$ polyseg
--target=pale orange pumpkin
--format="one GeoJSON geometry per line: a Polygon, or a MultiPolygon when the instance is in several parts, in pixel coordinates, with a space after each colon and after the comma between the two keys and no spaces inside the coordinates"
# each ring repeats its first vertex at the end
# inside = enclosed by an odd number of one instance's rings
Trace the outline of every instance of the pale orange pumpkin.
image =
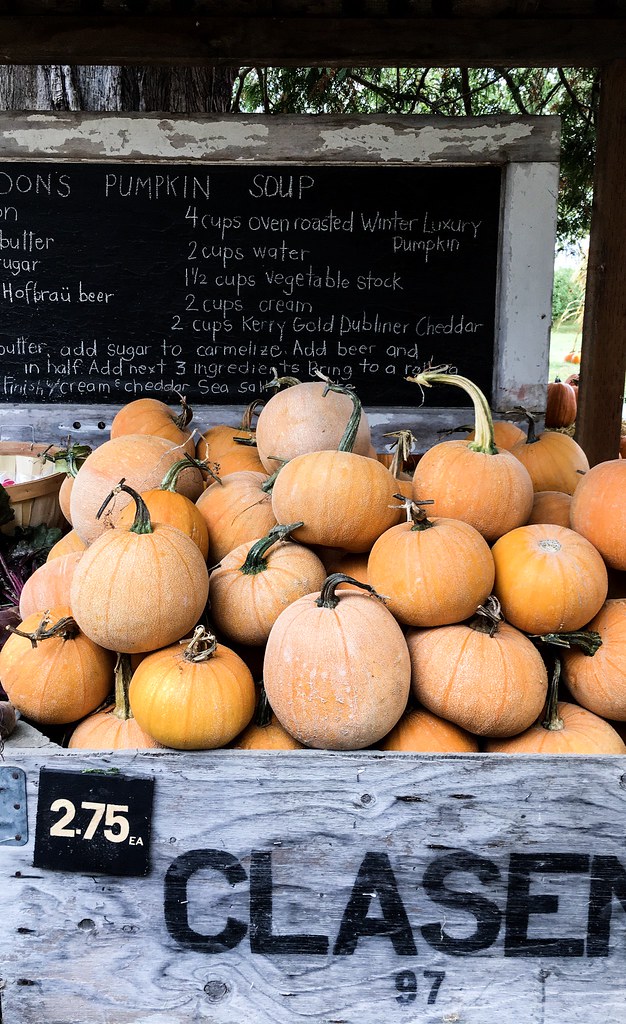
{"type": "Polygon", "coordinates": [[[179,449],[177,453],[179,458],[186,452],[192,457],[195,453],[195,443],[192,432],[187,428],[194,415],[184,396],[180,396],[181,412],[172,410],[166,403],[154,398],[140,398],[125,404],[114,416],[109,437],[114,438],[126,435],[144,434],[162,437],[179,449]]]}
{"type": "Polygon", "coordinates": [[[532,480],[534,491],[558,490],[573,495],[584,475],[589,469],[589,463],[583,450],[571,436],[555,430],[546,430],[537,435],[532,417],[528,415],[528,432],[526,440],[515,445],[511,453],[525,466],[532,480]]]}
{"type": "Polygon", "coordinates": [[[501,604],[505,618],[514,626],[531,634],[540,634],[576,630],[587,624],[603,605],[608,589],[607,571],[601,556],[591,543],[571,529],[550,524],[536,524],[519,528],[500,538],[492,548],[496,571],[494,592],[501,604]]]}
{"type": "Polygon", "coordinates": [[[47,609],[54,606],[70,606],[70,592],[72,580],[76,569],[84,553],[84,551],[71,552],[43,563],[25,582],[20,595],[19,607],[20,615],[22,619],[36,612],[42,613],[47,609]]]}
{"type": "MultiPolygon", "coordinates": [[[[343,551],[342,549],[318,548],[316,552],[323,564],[327,575],[338,573],[357,580],[357,583],[369,584],[368,571],[368,562],[369,552],[352,553],[343,551]]],[[[357,585],[344,582],[337,585],[342,589],[360,589],[357,585]]]]}
{"type": "Polygon", "coordinates": [[[53,607],[43,615],[39,612],[29,616],[11,634],[0,651],[0,679],[13,705],[25,716],[35,722],[47,725],[67,724],[78,720],[93,711],[103,702],[112,689],[114,661],[113,655],[96,644],[80,630],[68,607],[53,607]]]}
{"type": "Polygon", "coordinates": [[[459,727],[422,708],[413,707],[407,710],[394,728],[376,746],[377,750],[434,753],[464,753],[477,752],[479,747],[477,738],[459,727]]]}
{"type": "Polygon", "coordinates": [[[279,720],[289,733],[307,746],[325,749],[360,749],[378,741],[391,730],[405,710],[409,691],[410,665],[406,642],[399,626],[384,604],[374,596],[335,588],[345,578],[338,574],[327,578],[320,593],[304,596],[286,608],[274,623],[267,643],[264,662],[264,682],[270,704],[279,720]]]}
{"type": "Polygon", "coordinates": [[[79,552],[83,552],[87,546],[74,530],[70,530],[55,543],[50,549],[47,556],[47,561],[51,561],[62,556],[72,553],[79,552]]]}
{"type": "Polygon", "coordinates": [[[261,693],[253,721],[236,738],[231,745],[233,749],[256,750],[288,750],[303,749],[303,745],[288,733],[280,723],[270,707],[264,687],[261,685],[261,693]]]}
{"type": "Polygon", "coordinates": [[[570,528],[570,517],[571,495],[560,491],[539,491],[534,493],[533,507],[526,525],[545,524],[552,524],[570,528]]]}
{"type": "MultiPolygon", "coordinates": [[[[218,466],[220,476],[225,476],[233,472],[244,471],[265,472],[265,468],[259,457],[256,445],[255,432],[252,427],[253,416],[265,403],[256,399],[245,408],[239,428],[224,424],[217,424],[204,431],[196,446],[196,457],[201,460],[209,460],[218,466]]],[[[273,472],[279,466],[274,466],[273,472]]]]}
{"type": "Polygon", "coordinates": [[[528,728],[540,714],[545,702],[548,683],[547,673],[542,657],[531,641],[520,631],[502,620],[498,604],[491,599],[469,623],[422,629],[409,629],[406,636],[412,667],[412,691],[416,700],[430,711],[475,735],[486,736],[512,736],[528,728]]]}
{"type": "Polygon", "coordinates": [[[254,715],[256,697],[254,681],[248,668],[234,652],[222,645],[202,627],[198,627],[190,640],[171,645],[148,656],[137,667],[132,678],[129,692],[131,708],[136,720],[146,732],[164,745],[182,750],[211,749],[227,746],[245,727],[254,715]]]}
{"type": "Polygon", "coordinates": [[[492,415],[485,397],[473,382],[461,376],[432,370],[407,379],[425,388],[437,383],[449,384],[462,388],[472,399],[475,411],[476,436],[474,441],[453,440],[440,442],[425,452],[417,465],[413,479],[413,497],[416,501],[433,499],[432,514],[437,517],[463,520],[473,526],[489,543],[527,521],[532,507],[533,487],[528,473],[511,452],[498,450],[495,444],[492,415]]]}
{"type": "Polygon", "coordinates": [[[211,616],[216,628],[229,640],[248,645],[264,645],[276,618],[290,603],[307,594],[320,591],[326,576],[325,568],[319,558],[309,549],[286,539],[299,523],[274,526],[265,537],[243,543],[222,558],[221,563],[211,574],[211,616]]]}
{"type": "Polygon", "coordinates": [[[601,644],[591,658],[576,646],[562,652],[563,675],[571,694],[580,705],[602,717],[619,721],[626,721],[626,599],[611,599],[606,602],[595,617],[589,622],[586,629],[599,634],[601,644]]]}
{"type": "Polygon", "coordinates": [[[207,526],[212,561],[217,562],[239,545],[265,535],[277,522],[272,506],[271,491],[274,484],[274,477],[269,477],[265,474],[251,471],[241,471],[220,478],[210,485],[197,500],[196,504],[207,526]]]}
{"type": "Polygon", "coordinates": [[[459,520],[433,517],[428,519],[424,510],[410,500],[407,504],[407,521],[388,529],[374,544],[368,557],[368,580],[377,592],[385,596],[387,606],[400,623],[413,626],[438,626],[462,621],[474,613],[490,594],[494,583],[495,567],[489,546],[480,533],[468,524],[459,520]]]}
{"type": "MultiPolygon", "coordinates": [[[[495,446],[500,450],[511,450],[515,444],[525,440],[526,436],[523,430],[515,423],[509,421],[499,420],[493,420],[494,440],[495,446]]],[[[466,440],[471,441],[475,441],[475,431],[471,430],[468,434],[466,440]]]]}
{"type": "MultiPolygon", "coordinates": [[[[289,462],[297,457],[311,452],[337,449],[342,439],[347,424],[353,411],[349,396],[344,391],[329,390],[327,381],[316,381],[301,383],[296,381],[294,385],[279,391],[272,396],[261,411],[257,421],[256,438],[259,457],[268,472],[273,473],[282,462],[289,462]]],[[[368,458],[371,454],[371,437],[369,424],[365,413],[361,411],[356,427],[353,452],[368,458]]]]}
{"type": "Polygon", "coordinates": [[[178,529],[164,524],[152,524],[147,507],[138,493],[123,482],[118,486],[134,499],[136,506],[135,520],[130,530],[109,529],[89,546],[76,569],[71,587],[71,605],[74,616],[84,632],[103,647],[117,652],[130,653],[156,650],[178,640],[196,625],[206,605],[209,583],[207,565],[197,545],[178,529]]]}
{"type": "Polygon", "coordinates": [[[68,743],[69,749],[106,750],[120,750],[155,748],[162,746],[144,731],[134,719],[129,703],[128,690],[132,674],[128,655],[118,655],[115,667],[115,699],[113,704],[84,718],[74,729],[68,743]]]}
{"type": "Polygon", "coordinates": [[[619,570],[626,570],[626,460],[615,459],[597,464],[582,479],[573,497],[570,516],[572,528],[588,540],[598,549],[609,567],[619,570]]]}

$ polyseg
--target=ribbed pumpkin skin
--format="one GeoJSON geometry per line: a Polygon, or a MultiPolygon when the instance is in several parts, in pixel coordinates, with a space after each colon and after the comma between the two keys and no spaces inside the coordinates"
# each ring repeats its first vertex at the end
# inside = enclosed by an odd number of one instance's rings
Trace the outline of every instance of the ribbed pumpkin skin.
{"type": "Polygon", "coordinates": [[[517,628],[532,634],[576,630],[586,625],[602,606],[608,592],[608,575],[602,558],[594,546],[572,530],[560,526],[536,524],[519,528],[499,540],[492,549],[496,570],[494,592],[501,604],[504,617],[517,628]]]}
{"type": "Polygon", "coordinates": [[[266,726],[261,726],[251,723],[236,739],[232,744],[232,749],[261,750],[287,750],[304,749],[303,744],[290,735],[280,723],[273,713],[271,720],[266,726]]]}
{"type": "Polygon", "coordinates": [[[610,724],[589,711],[568,702],[559,702],[558,707],[558,714],[562,719],[565,727],[561,730],[548,730],[539,723],[534,724],[522,734],[501,742],[489,741],[484,748],[487,752],[498,753],[523,754],[595,754],[606,755],[626,753],[626,745],[610,724]]]}
{"type": "Polygon", "coordinates": [[[254,541],[240,545],[222,559],[221,565],[211,573],[211,616],[216,628],[232,641],[248,645],[260,645],[265,643],[278,616],[286,607],[304,595],[320,591],[327,574],[322,562],[312,551],[298,544],[287,542],[275,543],[265,555],[266,569],[254,574],[245,574],[240,570],[254,541]]]}
{"type": "Polygon", "coordinates": [[[574,699],[585,708],[602,717],[626,722],[626,599],[607,601],[596,617],[588,624],[587,628],[600,634],[603,643],[593,656],[589,657],[575,647],[562,652],[562,668],[563,676],[574,699]]]}
{"type": "Polygon", "coordinates": [[[480,534],[468,524],[457,520],[432,517],[432,528],[414,530],[411,523],[406,522],[390,528],[373,545],[368,561],[368,580],[376,591],[385,596],[387,607],[402,624],[414,626],[436,626],[460,622],[472,615],[490,594],[494,583],[495,567],[489,546],[480,534]]]}
{"type": "Polygon", "coordinates": [[[70,592],[72,580],[77,566],[84,554],[84,550],[67,554],[44,563],[26,580],[20,596],[19,607],[20,615],[22,619],[36,612],[43,612],[54,606],[70,606],[70,592]]]}
{"type": "Polygon", "coordinates": [[[397,501],[392,498],[397,489],[397,482],[390,472],[376,460],[348,452],[320,451],[299,456],[282,468],[276,480],[272,493],[272,506],[277,522],[292,523],[300,520],[305,524],[293,533],[294,538],[308,544],[342,548],[351,552],[367,552],[379,536],[397,522],[397,501]]]}
{"type": "MultiPolygon", "coordinates": [[[[50,725],[65,724],[76,721],[93,711],[104,701],[113,688],[114,657],[110,652],[102,649],[81,632],[72,639],[50,638],[40,642],[33,648],[29,639],[12,634],[0,651],[0,676],[2,684],[14,706],[27,717],[38,723],[50,725]]],[[[39,612],[27,617],[18,627],[25,632],[34,632],[41,623],[42,616],[39,612]]],[[[50,611],[50,619],[53,624],[71,614],[69,607],[52,607],[50,611]]]]}
{"type": "MultiPolygon", "coordinates": [[[[206,562],[208,556],[209,546],[208,527],[196,504],[184,495],[160,488],[156,488],[142,493],[141,496],[147,506],[152,522],[168,525],[180,530],[196,544],[206,562]]],[[[130,502],[123,510],[116,523],[117,528],[128,530],[132,526],[135,515],[134,503],[130,502]]]]}
{"type": "MultiPolygon", "coordinates": [[[[117,436],[92,451],[80,468],[72,488],[70,505],[73,528],[86,544],[90,544],[110,526],[115,525],[120,514],[131,499],[126,493],[119,493],[98,521],[96,514],[112,489],[124,478],[127,485],[140,492],[158,487],[171,466],[181,458],[181,452],[164,438],[146,434],[117,436]]],[[[200,471],[192,467],[179,475],[176,490],[195,501],[202,491],[203,483],[200,471]]]]}
{"type": "Polygon", "coordinates": [[[471,733],[482,736],[510,736],[520,733],[531,725],[542,711],[546,697],[548,683],[547,672],[540,654],[529,639],[518,630],[506,623],[501,623],[494,637],[462,624],[420,630],[411,629],[406,633],[412,668],[412,691],[417,701],[435,714],[462,727],[471,733]]]}
{"type": "Polygon", "coordinates": [[[144,730],[164,745],[180,750],[215,749],[230,743],[250,722],[254,713],[256,696],[252,675],[241,659],[227,647],[218,644],[215,654],[205,661],[195,663],[185,660],[185,646],[176,644],[152,654],[141,662],[134,672],[129,689],[130,704],[134,717],[144,730]]]}
{"type": "Polygon", "coordinates": [[[61,556],[75,552],[82,552],[86,549],[86,545],[74,530],[71,530],[52,546],[48,553],[46,561],[50,561],[61,556]]]}
{"type": "MultiPolygon", "coordinates": [[[[309,452],[337,449],[353,410],[353,403],[348,395],[331,391],[324,396],[325,383],[316,381],[298,384],[274,394],[261,411],[257,420],[256,435],[259,458],[269,473],[273,473],[280,465],[276,458],[288,461],[309,452]]],[[[369,456],[371,447],[370,425],[363,411],[359,424],[353,451],[361,456],[369,456]]]]}
{"type": "MultiPolygon", "coordinates": [[[[520,427],[512,422],[500,420],[494,420],[493,423],[495,444],[498,449],[510,451],[515,444],[525,440],[526,435],[520,427]]],[[[474,440],[475,434],[473,431],[467,435],[466,440],[469,441],[474,440]]]]}
{"type": "Polygon", "coordinates": [[[152,533],[138,534],[118,529],[108,530],[88,548],[75,572],[71,589],[71,605],[75,619],[86,634],[106,649],[127,653],[153,651],[180,639],[196,624],[206,605],[209,584],[207,566],[196,544],[177,529],[164,525],[154,524],[152,533]]]}
{"type": "Polygon", "coordinates": [[[413,500],[433,500],[434,504],[428,507],[429,516],[458,519],[471,524],[490,544],[505,533],[526,522],[532,508],[533,488],[529,475],[510,452],[502,451],[495,455],[474,451],[468,447],[469,441],[444,441],[425,452],[417,465],[413,479],[413,500]]]}
{"type": "MultiPolygon", "coordinates": [[[[208,460],[212,463],[217,463],[219,467],[219,472],[222,477],[234,472],[243,471],[265,472],[265,468],[260,460],[256,446],[252,445],[239,444],[233,439],[237,437],[250,438],[254,436],[251,431],[236,427],[219,424],[205,431],[196,446],[196,457],[201,460],[208,460]]],[[[270,472],[278,468],[278,462],[270,472]]]]}
{"type": "Polygon", "coordinates": [[[110,434],[111,438],[132,434],[139,434],[159,436],[167,440],[171,446],[177,446],[179,459],[186,452],[193,457],[195,453],[195,443],[190,430],[180,428],[175,421],[180,411],[156,399],[144,398],[129,402],[118,411],[112,422],[110,434]]]}
{"type": "Polygon", "coordinates": [[[264,684],[271,707],[288,732],[309,747],[340,750],[361,749],[379,740],[391,730],[405,709],[409,691],[410,665],[406,643],[400,628],[389,611],[377,599],[347,590],[338,590],[339,604],[333,609],[316,606],[317,594],[301,598],[282,612],[273,627],[267,643],[264,664],[264,684]]]}
{"type": "Polygon", "coordinates": [[[377,744],[377,749],[390,751],[458,753],[477,752],[479,748],[477,739],[461,728],[423,709],[414,708],[406,711],[398,723],[384,739],[377,744]]]}
{"type": "Polygon", "coordinates": [[[626,570],[626,460],[615,459],[593,466],[581,481],[572,500],[571,513],[571,527],[585,537],[599,550],[606,562],[611,568],[626,570]]]}
{"type": "Polygon", "coordinates": [[[547,430],[538,435],[534,443],[521,442],[513,447],[512,454],[528,469],[535,491],[557,490],[573,495],[585,473],[589,470],[589,463],[583,450],[568,434],[547,430]]]}
{"type": "Polygon", "coordinates": [[[68,747],[72,749],[97,750],[117,750],[157,748],[162,746],[144,731],[138,724],[134,718],[122,719],[116,716],[113,709],[98,711],[89,716],[77,725],[68,743],[68,747]]]}
{"type": "Polygon", "coordinates": [[[246,471],[226,475],[221,482],[214,482],[197,499],[196,504],[204,519],[208,529],[209,547],[212,562],[217,562],[241,543],[263,536],[277,523],[272,507],[271,494],[263,492],[262,485],[269,479],[266,474],[246,471]]]}
{"type": "Polygon", "coordinates": [[[527,525],[544,524],[552,524],[570,528],[570,517],[571,495],[564,492],[551,490],[535,492],[533,506],[527,525]]]}
{"type": "Polygon", "coordinates": [[[545,418],[545,426],[549,428],[561,428],[570,426],[575,422],[577,413],[577,388],[572,387],[570,383],[561,381],[557,380],[548,384],[547,391],[547,400],[545,418]]]}

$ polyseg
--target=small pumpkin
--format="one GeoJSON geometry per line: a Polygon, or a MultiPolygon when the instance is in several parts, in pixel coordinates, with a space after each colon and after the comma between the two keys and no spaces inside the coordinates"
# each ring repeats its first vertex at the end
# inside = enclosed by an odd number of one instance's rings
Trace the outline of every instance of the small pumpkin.
{"type": "Polygon", "coordinates": [[[528,521],[526,525],[545,524],[557,525],[568,528],[570,527],[570,517],[571,495],[560,491],[539,491],[534,494],[533,506],[528,521]]]}
{"type": "Polygon", "coordinates": [[[607,601],[586,628],[598,633],[601,641],[599,648],[590,658],[583,650],[576,648],[564,650],[561,656],[564,678],[570,692],[576,701],[586,709],[604,718],[626,722],[626,599],[612,599],[607,601]]]}
{"type": "Polygon", "coordinates": [[[234,741],[231,745],[233,749],[258,750],[288,750],[303,749],[303,745],[288,733],[280,723],[270,707],[263,684],[261,690],[257,707],[253,720],[234,741]]]}
{"type": "MultiPolygon", "coordinates": [[[[256,444],[255,432],[252,426],[254,416],[265,403],[256,399],[245,408],[239,428],[224,424],[218,424],[205,430],[196,446],[196,457],[200,460],[209,460],[218,466],[220,475],[225,476],[233,472],[246,471],[265,472],[265,468],[259,457],[256,444]]],[[[272,472],[278,467],[274,465],[272,472]]]]}
{"type": "Polygon", "coordinates": [[[477,752],[479,747],[477,738],[458,726],[439,717],[423,708],[412,708],[408,709],[391,732],[376,745],[377,750],[434,753],[464,753],[477,752]]]}
{"type": "Polygon", "coordinates": [[[617,459],[600,463],[591,468],[581,481],[572,499],[571,512],[571,527],[594,545],[611,568],[626,571],[626,461],[617,459]]]}
{"type": "Polygon", "coordinates": [[[188,426],[194,415],[184,396],[180,396],[181,411],[177,412],[160,400],[151,398],[140,398],[125,404],[114,416],[111,426],[110,437],[117,438],[126,435],[144,434],[162,437],[178,449],[178,457],[185,452],[191,456],[195,456],[195,442],[191,431],[188,426]]]}
{"type": "Polygon", "coordinates": [[[557,376],[554,381],[549,383],[547,389],[547,397],[545,417],[545,428],[558,428],[569,427],[575,422],[577,413],[577,393],[570,383],[564,382],[557,376]]]}
{"type": "Polygon", "coordinates": [[[567,434],[554,430],[546,430],[536,435],[533,417],[527,415],[528,429],[526,440],[515,445],[511,452],[526,468],[532,480],[534,491],[558,490],[573,495],[589,468],[589,463],[583,450],[574,439],[567,434]]]}
{"type": "Polygon", "coordinates": [[[125,655],[118,655],[115,667],[115,700],[113,704],[84,718],[74,729],[68,743],[69,749],[106,750],[121,750],[154,748],[162,746],[141,729],[133,717],[129,701],[128,690],[132,674],[129,657],[125,655]]]}
{"type": "Polygon", "coordinates": [[[193,638],[166,647],[149,655],[137,667],[132,678],[129,691],[131,709],[138,723],[147,733],[166,746],[181,750],[212,749],[227,746],[251,720],[255,710],[255,685],[249,669],[233,651],[221,644],[203,626],[195,628],[193,638]]]}

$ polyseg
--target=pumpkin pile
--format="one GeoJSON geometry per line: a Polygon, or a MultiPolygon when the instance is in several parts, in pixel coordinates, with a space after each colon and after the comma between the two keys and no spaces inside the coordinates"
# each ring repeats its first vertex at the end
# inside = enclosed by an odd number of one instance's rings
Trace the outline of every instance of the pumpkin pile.
{"type": "MultiPolygon", "coordinates": [[[[273,749],[383,750],[388,751],[626,753],[626,462],[619,459],[590,468],[584,452],[566,431],[494,423],[487,401],[472,381],[440,367],[407,379],[421,388],[461,387],[474,405],[475,427],[465,440],[441,440],[416,459],[410,452],[410,431],[397,432],[395,454],[375,452],[367,416],[353,390],[324,379],[305,383],[277,377],[275,394],[244,409],[239,429],[218,422],[194,433],[187,403],[178,414],[153,398],[132,401],[115,416],[110,438],[73,467],[71,493],[64,509],[70,529],[23,588],[19,623],[0,651],[0,682],[18,712],[43,727],[62,727],[72,748],[273,749]]],[[[571,417],[575,388],[557,381],[548,395],[552,420],[571,417]]]]}

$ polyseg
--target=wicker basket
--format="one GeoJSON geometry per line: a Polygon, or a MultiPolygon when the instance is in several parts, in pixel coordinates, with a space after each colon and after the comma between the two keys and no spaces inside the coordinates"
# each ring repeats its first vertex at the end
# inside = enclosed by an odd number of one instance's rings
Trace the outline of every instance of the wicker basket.
{"type": "Polygon", "coordinates": [[[59,502],[59,491],[65,477],[65,473],[57,470],[54,463],[40,458],[44,452],[55,453],[58,449],[49,445],[20,442],[6,441],[0,443],[0,482],[4,476],[17,481],[13,484],[5,486],[16,518],[2,530],[10,532],[17,526],[23,527],[34,526],[44,523],[51,527],[62,527],[65,523],[59,502]]]}

